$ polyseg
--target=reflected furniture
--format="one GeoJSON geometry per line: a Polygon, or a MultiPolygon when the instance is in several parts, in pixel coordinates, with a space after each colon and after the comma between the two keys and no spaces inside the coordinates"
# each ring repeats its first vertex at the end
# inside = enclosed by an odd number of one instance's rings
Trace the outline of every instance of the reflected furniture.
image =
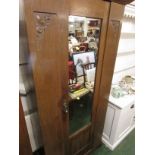
{"type": "Polygon", "coordinates": [[[80,89],[72,93],[69,93],[69,95],[72,101],[73,100],[79,99],[90,92],[89,89],[85,88],[81,88],[83,89],[80,89]]]}
{"type": "Polygon", "coordinates": [[[77,82],[77,79],[75,67],[73,63],[73,61],[68,61],[68,66],[69,70],[68,68],[69,72],[69,83],[68,81],[69,85],[74,84],[78,83],[77,82]]]}
{"type": "MultiPolygon", "coordinates": [[[[82,65],[83,73],[84,74],[83,77],[84,77],[84,85],[86,87],[86,82],[87,82],[87,70],[89,70],[95,68],[96,63],[95,62],[92,62],[92,63],[87,63],[87,64],[84,64],[82,65]]],[[[95,81],[95,79],[94,80],[95,81]]],[[[95,73],[94,74],[95,74],[95,73]]],[[[95,76],[95,75],[94,75],[95,76]]]]}

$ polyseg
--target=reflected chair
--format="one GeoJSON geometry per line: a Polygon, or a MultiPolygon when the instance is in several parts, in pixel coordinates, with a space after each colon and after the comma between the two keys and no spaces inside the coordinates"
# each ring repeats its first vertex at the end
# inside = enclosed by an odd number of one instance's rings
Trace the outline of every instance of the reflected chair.
{"type": "Polygon", "coordinates": [[[74,65],[73,61],[68,61],[69,75],[69,80],[68,78],[69,82],[68,81],[69,85],[76,84],[77,82],[76,70],[74,65]]]}
{"type": "Polygon", "coordinates": [[[96,67],[96,63],[94,61],[93,63],[89,63],[85,64],[82,65],[83,70],[84,84],[85,88],[86,86],[86,80],[87,82],[86,77],[86,70],[92,69],[92,68],[96,67]]]}

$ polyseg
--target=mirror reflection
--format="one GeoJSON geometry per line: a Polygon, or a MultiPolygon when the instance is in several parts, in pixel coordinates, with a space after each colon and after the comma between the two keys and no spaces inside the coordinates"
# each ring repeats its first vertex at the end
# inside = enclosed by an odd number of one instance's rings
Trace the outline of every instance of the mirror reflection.
{"type": "Polygon", "coordinates": [[[94,88],[97,59],[97,55],[99,47],[100,28],[101,26],[101,19],[97,19],[84,17],[74,16],[69,16],[69,24],[68,45],[69,49],[68,58],[69,77],[68,81],[69,89],[69,95],[70,99],[69,106],[69,129],[70,134],[71,134],[83,127],[91,122],[91,116],[94,88]]]}

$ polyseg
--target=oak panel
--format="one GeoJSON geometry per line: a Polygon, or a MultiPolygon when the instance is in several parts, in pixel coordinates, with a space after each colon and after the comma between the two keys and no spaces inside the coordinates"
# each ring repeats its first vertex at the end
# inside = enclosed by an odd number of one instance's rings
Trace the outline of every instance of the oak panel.
{"type": "Polygon", "coordinates": [[[89,124],[83,128],[76,132],[72,135],[69,138],[69,154],[71,155],[76,154],[80,154],[83,152],[81,151],[86,151],[85,148],[90,144],[91,134],[90,136],[91,130],[91,123],[89,124]]]}

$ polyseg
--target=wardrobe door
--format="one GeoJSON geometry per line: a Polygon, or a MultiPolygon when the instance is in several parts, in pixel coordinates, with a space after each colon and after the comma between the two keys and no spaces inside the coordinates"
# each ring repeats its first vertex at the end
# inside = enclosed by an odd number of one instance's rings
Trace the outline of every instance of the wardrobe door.
{"type": "Polygon", "coordinates": [[[30,52],[30,60],[32,65],[33,71],[33,75],[36,93],[38,110],[43,138],[43,142],[45,150],[46,155],[61,155],[65,154],[67,142],[65,140],[66,135],[67,131],[67,115],[63,111],[63,104],[68,92],[68,73],[67,62],[68,54],[67,56],[68,44],[67,40],[68,36],[68,16],[66,12],[66,5],[68,4],[66,0],[61,0],[57,1],[51,0],[25,0],[25,8],[26,20],[28,35],[29,44],[30,52]]]}

